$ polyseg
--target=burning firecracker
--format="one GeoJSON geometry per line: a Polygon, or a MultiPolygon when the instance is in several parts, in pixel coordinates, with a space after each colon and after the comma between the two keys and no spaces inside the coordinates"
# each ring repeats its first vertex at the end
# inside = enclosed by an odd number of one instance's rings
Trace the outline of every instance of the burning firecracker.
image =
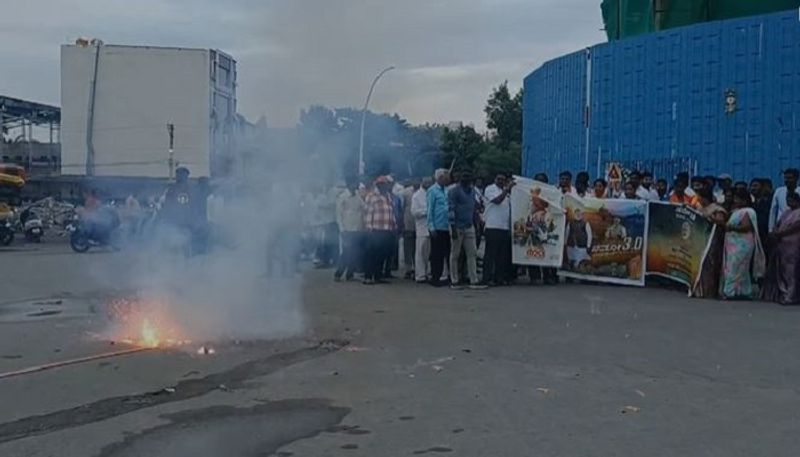
{"type": "Polygon", "coordinates": [[[152,348],[181,347],[191,343],[174,323],[167,312],[167,307],[162,303],[155,301],[136,299],[117,299],[108,304],[108,316],[112,324],[112,328],[109,337],[113,340],[141,347],[152,348]]]}

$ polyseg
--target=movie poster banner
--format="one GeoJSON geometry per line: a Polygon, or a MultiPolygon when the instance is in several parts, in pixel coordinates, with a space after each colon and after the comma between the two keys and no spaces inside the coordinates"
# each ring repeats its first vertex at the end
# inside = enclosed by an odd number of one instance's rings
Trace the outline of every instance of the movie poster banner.
{"type": "Polygon", "coordinates": [[[565,213],[563,209],[561,191],[557,188],[546,184],[522,177],[514,177],[516,184],[511,193],[511,215],[513,235],[512,258],[514,264],[521,265],[552,267],[560,267],[563,263],[565,223],[565,213]]]}
{"type": "Polygon", "coordinates": [[[647,202],[634,200],[579,198],[568,194],[564,199],[567,221],[565,242],[567,258],[563,269],[558,273],[562,276],[584,280],[636,286],[645,286],[645,270],[647,250],[648,212],[647,202]]]}
{"type": "Polygon", "coordinates": [[[698,212],[686,206],[651,201],[649,209],[649,220],[647,259],[647,274],[662,276],[690,287],[695,284],[700,274],[704,256],[712,236],[713,226],[709,221],[698,212]]]}

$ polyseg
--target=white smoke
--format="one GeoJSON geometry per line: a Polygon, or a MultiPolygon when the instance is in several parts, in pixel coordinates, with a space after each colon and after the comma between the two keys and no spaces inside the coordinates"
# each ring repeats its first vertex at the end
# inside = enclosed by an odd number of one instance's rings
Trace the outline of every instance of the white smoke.
{"type": "Polygon", "coordinates": [[[224,339],[279,339],[301,334],[305,328],[305,316],[303,304],[303,278],[290,258],[298,253],[302,226],[303,212],[311,209],[300,207],[300,194],[316,188],[324,182],[332,182],[332,168],[322,169],[315,166],[312,158],[295,149],[293,144],[267,146],[263,144],[256,154],[251,154],[244,165],[244,172],[224,181],[212,182],[215,200],[222,197],[224,202],[212,235],[208,254],[185,257],[182,247],[188,241],[186,237],[163,227],[147,232],[143,244],[132,244],[125,248],[126,268],[124,272],[98,271],[98,276],[108,279],[112,275],[117,289],[136,292],[142,315],[152,314],[156,317],[163,317],[178,329],[182,337],[195,341],[208,341],[224,339]]]}

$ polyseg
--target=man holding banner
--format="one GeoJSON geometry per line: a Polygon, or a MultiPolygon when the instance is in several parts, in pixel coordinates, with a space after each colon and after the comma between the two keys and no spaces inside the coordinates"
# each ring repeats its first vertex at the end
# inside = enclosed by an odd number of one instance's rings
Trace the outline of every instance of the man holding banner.
{"type": "Polygon", "coordinates": [[[483,283],[491,286],[508,283],[510,274],[509,269],[511,265],[511,247],[510,224],[511,213],[510,194],[515,184],[513,180],[508,183],[504,174],[497,174],[494,183],[485,189],[484,196],[486,203],[484,214],[486,243],[483,264],[483,283]]]}

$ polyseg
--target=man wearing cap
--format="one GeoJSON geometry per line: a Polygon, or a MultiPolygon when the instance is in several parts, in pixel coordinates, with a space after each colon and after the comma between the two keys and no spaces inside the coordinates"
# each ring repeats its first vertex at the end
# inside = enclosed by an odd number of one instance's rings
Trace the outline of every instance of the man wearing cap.
{"type": "Polygon", "coordinates": [[[392,184],[386,176],[380,176],[375,180],[376,188],[366,196],[365,203],[366,207],[365,214],[365,228],[367,232],[367,255],[365,261],[365,275],[364,284],[385,283],[382,276],[384,264],[391,255],[392,242],[395,238],[397,226],[394,205],[394,199],[391,193],[392,184]]]}
{"type": "Polygon", "coordinates": [[[460,178],[460,184],[450,191],[449,196],[452,247],[450,257],[450,274],[451,288],[458,289],[460,277],[459,272],[459,259],[462,249],[465,253],[468,275],[471,289],[483,289],[487,287],[480,283],[477,274],[477,255],[476,232],[474,222],[476,200],[471,173],[463,172],[460,178]]]}

